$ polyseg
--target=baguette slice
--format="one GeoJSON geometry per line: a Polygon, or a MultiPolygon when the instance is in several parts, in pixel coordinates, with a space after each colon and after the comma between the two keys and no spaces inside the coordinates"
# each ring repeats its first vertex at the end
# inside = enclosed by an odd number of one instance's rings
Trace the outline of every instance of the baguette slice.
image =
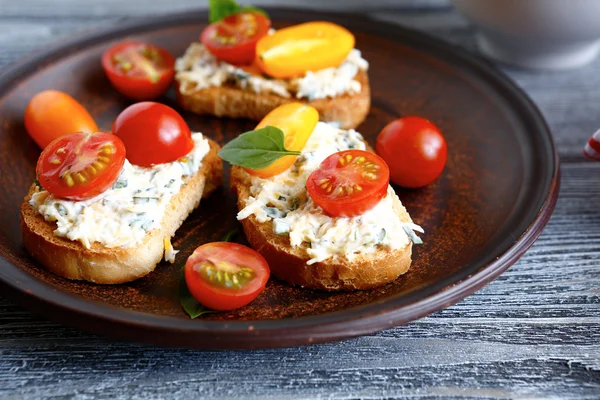
{"type": "MultiPolygon", "coordinates": [[[[406,272],[411,264],[412,241],[403,248],[391,251],[383,248],[374,253],[361,255],[350,261],[345,257],[330,258],[310,265],[305,264],[311,258],[306,251],[306,247],[291,247],[288,235],[276,235],[273,230],[273,221],[262,223],[258,222],[254,214],[241,221],[246,236],[251,246],[262,255],[268,262],[272,275],[291,284],[309,288],[327,290],[344,290],[367,289],[380,286],[395,279],[406,272]]],[[[238,209],[242,210],[245,206],[250,195],[251,176],[239,167],[233,167],[231,173],[231,186],[238,199],[238,209]]],[[[401,202],[396,198],[394,202],[393,210],[397,218],[404,222],[413,222],[401,202]]]]}
{"type": "Polygon", "coordinates": [[[166,210],[160,227],[151,231],[140,244],[132,248],[107,248],[98,243],[93,243],[90,249],[85,248],[80,242],[57,236],[53,233],[57,223],[47,221],[28,204],[36,185],[32,186],[21,207],[21,224],[23,243],[28,252],[54,274],[73,280],[84,280],[100,284],[118,284],[138,279],[153,271],[164,255],[164,238],[171,238],[187,217],[200,203],[201,198],[209,196],[220,184],[222,176],[222,161],[217,155],[219,148],[217,143],[209,139],[210,151],[202,161],[202,165],[197,174],[185,179],[186,184],[181,191],[173,196],[166,210]]]}
{"type": "Polygon", "coordinates": [[[176,79],[176,87],[177,101],[181,107],[194,113],[202,115],[207,114],[219,117],[244,118],[259,121],[275,108],[281,105],[292,102],[305,102],[318,110],[321,121],[328,122],[339,121],[341,129],[353,129],[363,122],[369,112],[371,102],[370,87],[367,72],[360,70],[355,79],[361,83],[361,92],[356,94],[345,94],[338,97],[308,101],[292,97],[287,98],[274,94],[257,93],[232,86],[228,86],[205,88],[190,94],[182,94],[179,89],[180,85],[176,79]]]}

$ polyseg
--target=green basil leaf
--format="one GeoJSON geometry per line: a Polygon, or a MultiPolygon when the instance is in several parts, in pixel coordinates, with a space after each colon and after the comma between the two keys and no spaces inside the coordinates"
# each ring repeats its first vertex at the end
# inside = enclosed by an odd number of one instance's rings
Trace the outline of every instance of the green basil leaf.
{"type": "Polygon", "coordinates": [[[240,12],[240,8],[235,0],[209,0],[209,22],[213,23],[223,19],[230,15],[240,12]]]}
{"type": "Polygon", "coordinates": [[[251,169],[261,169],[267,167],[280,158],[285,156],[292,155],[297,156],[301,154],[299,151],[291,151],[284,148],[284,135],[281,129],[271,126],[267,126],[260,129],[244,133],[228,143],[220,150],[219,155],[222,159],[233,165],[251,169]]]}
{"type": "Polygon", "coordinates": [[[196,301],[194,297],[190,293],[185,280],[185,266],[181,272],[179,283],[179,291],[180,303],[185,312],[193,319],[206,314],[217,312],[215,311],[206,309],[206,308],[196,301]]]}
{"type": "Polygon", "coordinates": [[[239,12],[252,12],[261,14],[268,18],[270,18],[267,12],[266,11],[256,7],[252,6],[244,6],[242,7],[241,7],[239,12]]]}

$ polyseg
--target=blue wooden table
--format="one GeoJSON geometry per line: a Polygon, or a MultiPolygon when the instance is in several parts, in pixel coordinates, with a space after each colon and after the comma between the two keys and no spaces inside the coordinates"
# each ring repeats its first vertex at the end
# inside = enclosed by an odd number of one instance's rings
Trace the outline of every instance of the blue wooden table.
{"type": "MultiPolygon", "coordinates": [[[[555,214],[541,238],[516,265],[487,287],[453,306],[402,327],[346,341],[299,348],[253,351],[200,351],[160,348],[105,339],[45,320],[0,297],[0,399],[97,399],[302,398],[368,399],[389,398],[600,398],[600,200],[600,163],[584,162],[581,152],[583,144],[600,125],[600,60],[582,69],[564,72],[526,71],[500,67],[536,101],[549,123],[562,158],[562,189],[555,214]]],[[[129,2],[118,0],[0,0],[0,67],[49,42],[99,26],[118,23],[124,19],[180,11],[204,5],[205,1],[180,0],[175,2],[152,0],[129,2]]],[[[413,27],[474,51],[474,29],[443,0],[305,1],[282,1],[278,4],[301,4],[315,8],[353,9],[379,19],[413,27]]],[[[275,4],[275,1],[257,1],[253,4],[275,4]]]]}

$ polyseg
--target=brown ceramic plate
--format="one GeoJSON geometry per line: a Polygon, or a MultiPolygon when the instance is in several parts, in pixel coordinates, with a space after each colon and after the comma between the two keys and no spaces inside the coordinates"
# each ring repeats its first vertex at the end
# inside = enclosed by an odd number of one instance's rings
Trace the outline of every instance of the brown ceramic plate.
{"type": "MultiPolygon", "coordinates": [[[[424,245],[415,248],[412,267],[407,274],[379,289],[347,293],[330,293],[293,288],[272,278],[263,294],[248,307],[191,321],[180,308],[177,291],[179,270],[196,246],[219,238],[237,225],[235,201],[225,188],[203,203],[178,231],[173,244],[181,250],[174,265],[163,263],[148,277],[126,285],[102,286],[65,280],[46,272],[22,248],[19,224],[19,205],[32,181],[39,149],[27,136],[21,119],[27,102],[36,92],[52,88],[69,92],[89,109],[101,128],[109,129],[115,116],[130,103],[114,91],[100,68],[100,55],[110,45],[126,37],[153,42],[180,56],[191,41],[196,40],[208,17],[203,11],[122,24],[93,34],[81,35],[48,49],[43,49],[5,69],[0,81],[0,279],[2,294],[35,312],[69,325],[110,336],[159,344],[206,348],[251,348],[288,346],[319,342],[364,334],[402,324],[453,304],[493,280],[517,260],[538,237],[554,209],[558,191],[559,162],[552,138],[543,118],[529,99],[510,81],[484,61],[461,50],[417,32],[351,15],[318,13],[296,10],[269,10],[276,27],[322,18],[343,24],[355,33],[358,47],[370,63],[373,108],[367,120],[359,129],[373,145],[380,128],[398,116],[415,114],[429,118],[441,128],[448,140],[449,158],[446,170],[439,181],[422,190],[396,190],[415,221],[425,228],[424,245]]],[[[255,125],[252,121],[219,119],[182,113],[192,128],[224,143],[255,125]]],[[[175,107],[173,93],[160,100],[175,107]]]]}

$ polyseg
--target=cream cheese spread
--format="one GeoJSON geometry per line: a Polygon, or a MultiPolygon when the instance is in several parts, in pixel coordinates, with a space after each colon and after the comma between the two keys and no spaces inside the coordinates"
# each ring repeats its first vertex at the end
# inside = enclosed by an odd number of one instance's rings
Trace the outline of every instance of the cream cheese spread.
{"type": "Polygon", "coordinates": [[[393,189],[389,185],[387,195],[372,209],[359,216],[333,218],[324,214],[322,209],[311,200],[305,188],[307,178],[319,165],[328,156],[339,151],[351,149],[365,150],[366,146],[361,135],[356,131],[339,129],[330,124],[319,122],[295,164],[286,171],[274,177],[264,179],[256,177],[251,178],[250,196],[247,201],[244,209],[239,212],[237,217],[240,221],[253,214],[259,222],[273,221],[275,234],[288,235],[292,247],[307,245],[306,251],[311,258],[306,264],[311,264],[335,257],[344,257],[350,261],[359,255],[371,253],[381,249],[397,250],[406,246],[410,240],[407,231],[424,232],[417,224],[401,222],[394,211],[394,203],[399,201],[393,189]]]}
{"type": "Polygon", "coordinates": [[[190,45],[183,56],[177,59],[175,64],[176,78],[180,84],[180,91],[188,96],[198,90],[230,84],[242,89],[258,93],[270,93],[288,98],[292,97],[311,100],[331,98],[347,93],[353,94],[361,92],[361,83],[354,79],[360,70],[367,71],[369,62],[363,59],[359,50],[353,49],[343,63],[336,68],[329,68],[312,72],[307,72],[305,76],[289,80],[274,79],[264,76],[253,75],[240,68],[216,59],[202,44],[196,42],[190,45]]]}
{"type": "Polygon", "coordinates": [[[88,249],[92,243],[99,243],[109,248],[130,248],[141,242],[147,233],[160,226],[165,211],[172,197],[185,185],[184,178],[196,174],[202,165],[202,161],[210,149],[208,141],[201,133],[193,133],[194,149],[186,156],[175,162],[156,165],[149,168],[133,165],[126,160],[118,179],[112,187],[96,197],[81,201],[75,201],[57,198],[43,189],[34,192],[30,201],[31,206],[49,222],[56,222],[57,227],[53,232],[58,236],[81,242],[88,249]]]}

